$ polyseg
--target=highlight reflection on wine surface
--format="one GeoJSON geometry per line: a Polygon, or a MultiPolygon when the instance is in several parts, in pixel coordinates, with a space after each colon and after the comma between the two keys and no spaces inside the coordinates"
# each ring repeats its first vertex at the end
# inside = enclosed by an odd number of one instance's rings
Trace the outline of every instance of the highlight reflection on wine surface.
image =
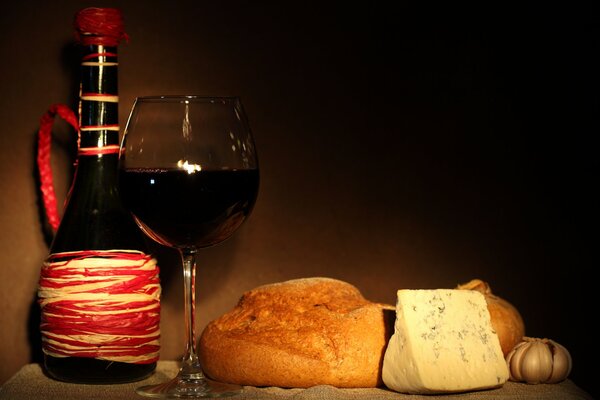
{"type": "Polygon", "coordinates": [[[242,224],[251,212],[257,197],[259,182],[258,164],[253,139],[240,100],[235,98],[187,96],[138,97],[131,112],[121,145],[120,172],[120,190],[125,203],[146,235],[161,244],[177,249],[181,254],[184,276],[184,289],[186,348],[179,375],[173,380],[160,385],[138,388],[137,393],[152,397],[217,397],[234,395],[241,391],[241,387],[212,381],[203,375],[196,352],[194,313],[195,305],[195,256],[199,249],[215,245],[229,238],[242,224]]]}

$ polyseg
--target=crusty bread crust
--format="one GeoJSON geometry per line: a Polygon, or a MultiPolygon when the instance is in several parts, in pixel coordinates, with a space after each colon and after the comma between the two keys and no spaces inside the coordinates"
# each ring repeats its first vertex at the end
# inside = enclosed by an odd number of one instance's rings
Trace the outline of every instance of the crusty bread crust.
{"type": "Polygon", "coordinates": [[[486,299],[491,318],[492,325],[498,336],[500,341],[501,347],[505,356],[521,341],[525,335],[525,328],[523,320],[519,312],[512,304],[505,300],[492,294],[486,295],[486,299]]]}
{"type": "Polygon", "coordinates": [[[386,344],[393,332],[394,306],[369,302],[361,294],[358,289],[346,282],[328,278],[305,278],[261,286],[244,294],[234,309],[208,324],[200,337],[199,354],[205,373],[214,380],[254,386],[305,387],[327,384],[339,387],[375,387],[382,384],[381,371],[386,344]]]}

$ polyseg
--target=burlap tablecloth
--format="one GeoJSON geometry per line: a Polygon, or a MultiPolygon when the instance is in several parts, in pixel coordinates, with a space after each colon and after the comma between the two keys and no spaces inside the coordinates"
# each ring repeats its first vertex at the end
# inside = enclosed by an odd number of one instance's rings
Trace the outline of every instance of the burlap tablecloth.
{"type": "MultiPolygon", "coordinates": [[[[547,399],[558,400],[583,399],[588,400],[593,398],[569,380],[559,384],[545,385],[530,385],[509,382],[499,389],[459,394],[432,396],[422,396],[401,394],[384,389],[339,389],[329,386],[317,386],[307,389],[294,389],[245,387],[241,395],[234,397],[235,400],[303,400],[307,399],[314,400],[356,400],[419,399],[433,400],[439,398],[443,400],[457,399],[542,400],[547,399]]],[[[179,364],[173,361],[160,361],[156,373],[145,381],[118,385],[81,385],[59,382],[46,378],[39,364],[30,364],[25,366],[0,388],[0,400],[40,399],[47,400],[110,399],[144,399],[134,392],[134,388],[141,385],[162,382],[175,375],[179,364]]]]}

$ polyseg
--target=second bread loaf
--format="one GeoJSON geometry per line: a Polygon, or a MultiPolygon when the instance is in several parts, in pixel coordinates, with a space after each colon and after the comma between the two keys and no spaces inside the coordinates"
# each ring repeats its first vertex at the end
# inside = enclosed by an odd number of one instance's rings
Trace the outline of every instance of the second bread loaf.
{"type": "Polygon", "coordinates": [[[199,353],[205,373],[215,380],[253,386],[304,387],[325,384],[341,387],[375,387],[382,384],[381,376],[382,362],[387,342],[393,332],[394,313],[392,306],[370,302],[363,297],[357,288],[346,282],[328,278],[306,278],[261,286],[245,293],[235,308],[207,325],[200,338],[199,353]]]}

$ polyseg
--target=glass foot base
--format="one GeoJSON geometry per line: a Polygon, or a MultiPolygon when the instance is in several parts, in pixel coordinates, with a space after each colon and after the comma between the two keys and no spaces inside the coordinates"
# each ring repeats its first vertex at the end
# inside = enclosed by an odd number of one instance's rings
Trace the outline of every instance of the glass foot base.
{"type": "Polygon", "coordinates": [[[173,379],[162,384],[142,386],[136,389],[136,393],[145,397],[160,398],[185,398],[183,399],[226,397],[234,396],[241,393],[243,389],[241,386],[213,381],[202,376],[198,378],[185,378],[178,376],[173,379]]]}

